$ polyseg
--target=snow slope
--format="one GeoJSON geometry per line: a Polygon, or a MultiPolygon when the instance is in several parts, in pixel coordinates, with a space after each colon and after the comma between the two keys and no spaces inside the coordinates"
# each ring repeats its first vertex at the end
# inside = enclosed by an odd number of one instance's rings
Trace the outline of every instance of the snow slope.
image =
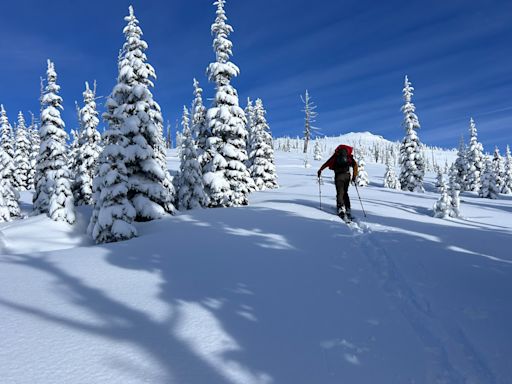
{"type": "MultiPolygon", "coordinates": [[[[371,185],[360,190],[368,217],[364,218],[354,190],[350,190],[355,213],[360,219],[360,229],[352,230],[331,214],[334,208],[334,189],[329,172],[324,172],[323,210],[319,209],[318,188],[315,173],[321,162],[314,162],[311,170],[302,168],[302,155],[276,152],[281,189],[252,194],[250,206],[241,208],[197,210],[138,226],[140,237],[127,242],[96,246],[83,234],[90,212],[86,207],[78,211],[78,224],[72,228],[39,216],[0,225],[0,382],[5,384],[116,383],[189,384],[241,383],[327,384],[342,383],[510,383],[512,340],[512,256],[510,252],[512,229],[512,196],[504,196],[499,200],[482,199],[464,193],[461,208],[465,220],[444,220],[432,218],[430,210],[438,196],[433,191],[434,175],[430,175],[425,195],[381,189],[384,165],[367,164],[371,185]]],[[[25,212],[30,211],[30,194],[23,194],[25,212]]],[[[173,156],[170,167],[177,169],[177,159],[173,156]]]]}

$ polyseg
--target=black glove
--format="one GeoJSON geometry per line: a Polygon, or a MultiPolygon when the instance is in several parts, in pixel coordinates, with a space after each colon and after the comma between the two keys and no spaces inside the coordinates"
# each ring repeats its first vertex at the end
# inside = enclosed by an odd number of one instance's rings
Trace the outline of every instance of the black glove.
{"type": "Polygon", "coordinates": [[[317,174],[318,178],[321,178],[321,172],[323,171],[319,170],[318,170],[317,174]]]}

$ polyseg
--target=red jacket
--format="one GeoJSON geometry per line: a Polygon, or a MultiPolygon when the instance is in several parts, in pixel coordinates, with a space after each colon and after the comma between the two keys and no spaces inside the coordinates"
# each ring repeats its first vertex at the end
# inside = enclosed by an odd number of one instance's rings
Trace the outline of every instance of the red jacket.
{"type": "Polygon", "coordinates": [[[342,148],[346,149],[350,157],[352,162],[350,166],[353,168],[353,176],[354,180],[357,176],[358,172],[358,167],[356,162],[352,155],[353,149],[353,148],[347,145],[341,145],[338,146],[335,150],[333,155],[323,164],[319,170],[320,174],[324,169],[328,167],[330,169],[334,170],[335,166],[336,152],[342,148]]]}

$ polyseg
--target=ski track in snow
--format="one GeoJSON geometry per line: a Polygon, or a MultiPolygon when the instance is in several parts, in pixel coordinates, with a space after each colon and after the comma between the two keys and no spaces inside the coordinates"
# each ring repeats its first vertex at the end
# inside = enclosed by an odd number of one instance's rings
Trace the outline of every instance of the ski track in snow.
{"type": "Polygon", "coordinates": [[[430,376],[426,381],[430,383],[442,384],[497,383],[494,375],[485,362],[484,357],[479,354],[471,344],[460,327],[449,329],[438,320],[430,309],[430,303],[426,298],[418,295],[407,281],[401,274],[392,257],[386,250],[385,246],[376,238],[377,234],[372,232],[371,226],[358,219],[346,225],[354,232],[354,240],[362,251],[371,267],[380,280],[383,288],[394,300],[422,342],[426,351],[430,355],[428,372],[430,376]],[[471,364],[462,370],[453,364],[451,357],[455,351],[448,351],[445,345],[459,345],[465,361],[471,364]]]}

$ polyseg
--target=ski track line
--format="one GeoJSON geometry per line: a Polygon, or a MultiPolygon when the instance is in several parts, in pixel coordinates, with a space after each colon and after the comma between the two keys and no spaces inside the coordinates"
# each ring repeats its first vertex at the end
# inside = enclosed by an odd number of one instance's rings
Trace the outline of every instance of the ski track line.
{"type": "Polygon", "coordinates": [[[460,327],[454,326],[450,332],[442,321],[436,318],[427,299],[416,294],[410,285],[400,273],[398,268],[392,258],[378,240],[373,237],[371,228],[368,224],[356,220],[347,226],[354,232],[355,241],[363,251],[370,265],[381,281],[382,287],[389,296],[395,299],[401,312],[409,323],[425,347],[425,351],[432,357],[428,363],[426,383],[439,384],[475,384],[479,383],[496,384],[497,381],[494,374],[485,362],[484,358],[475,350],[460,327]],[[446,349],[445,345],[457,345],[461,350],[464,365],[462,371],[450,362],[450,356],[454,353],[446,349]]]}

